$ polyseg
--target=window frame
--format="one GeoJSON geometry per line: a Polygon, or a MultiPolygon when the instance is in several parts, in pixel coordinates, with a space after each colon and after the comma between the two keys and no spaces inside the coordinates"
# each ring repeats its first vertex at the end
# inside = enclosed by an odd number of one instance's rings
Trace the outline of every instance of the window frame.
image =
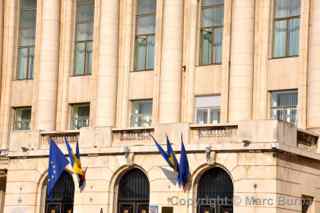
{"type": "Polygon", "coordinates": [[[297,125],[298,121],[298,100],[299,102],[298,98],[299,92],[298,94],[298,89],[290,89],[286,90],[275,90],[269,91],[270,95],[270,99],[269,97],[270,102],[269,107],[270,105],[270,114],[269,112],[270,119],[274,120],[277,120],[289,123],[296,125],[297,125]],[[273,93],[283,94],[284,93],[290,94],[291,93],[296,93],[297,99],[297,104],[296,106],[292,105],[283,107],[284,106],[280,107],[281,106],[273,107],[272,104],[272,97],[273,93]],[[276,110],[281,110],[279,111],[285,110],[289,110],[289,109],[293,110],[294,108],[296,111],[296,116],[295,121],[294,123],[286,121],[287,120],[282,120],[277,118],[275,119],[273,117],[273,111],[276,110]]]}
{"type": "MultiPolygon", "coordinates": [[[[12,126],[12,130],[16,132],[17,131],[31,131],[32,129],[32,107],[30,106],[21,106],[17,107],[13,107],[12,109],[13,113],[12,126]],[[28,123],[29,128],[24,129],[22,128],[17,128],[18,117],[17,115],[18,109],[19,111],[26,110],[30,110],[30,120],[27,121],[28,123]]],[[[20,121],[21,119],[20,123],[24,123],[25,122],[21,117],[20,121]]]]}
{"type": "MultiPolygon", "coordinates": [[[[132,128],[147,128],[152,126],[153,122],[153,100],[152,98],[150,99],[134,99],[130,100],[130,104],[129,119],[129,126],[132,128]],[[134,112],[133,114],[134,107],[133,109],[134,103],[138,103],[136,102],[145,102],[143,103],[150,102],[151,104],[151,113],[150,117],[151,119],[148,126],[139,125],[137,126],[133,125],[132,119],[133,121],[134,112]]],[[[141,115],[145,115],[141,113],[137,114],[134,115],[136,115],[140,116],[141,115]]],[[[148,123],[146,122],[145,122],[143,123],[148,123]]]]}
{"type": "Polygon", "coordinates": [[[199,66],[200,66],[221,65],[222,63],[223,42],[224,32],[225,9],[225,1],[222,2],[224,3],[214,5],[204,6],[202,5],[203,1],[204,0],[200,0],[199,3],[199,22],[198,20],[199,26],[199,31],[198,29],[199,35],[199,45],[198,52],[199,50],[198,57],[198,62],[199,66]],[[222,25],[213,26],[209,26],[203,27],[202,16],[203,16],[203,12],[205,9],[209,9],[220,8],[220,6],[223,10],[223,21],[222,25]],[[204,32],[209,30],[211,30],[212,36],[211,35],[212,40],[211,49],[212,54],[211,57],[211,63],[206,64],[202,63],[203,53],[203,41],[202,37],[203,33],[204,32]],[[216,30],[221,30],[222,32],[221,47],[221,61],[219,62],[216,61],[216,51],[215,51],[217,47],[214,44],[215,38],[215,34],[216,30]]]}
{"type": "Polygon", "coordinates": [[[38,10],[37,6],[38,0],[34,0],[35,2],[35,7],[31,9],[30,8],[26,8],[22,7],[24,6],[23,0],[19,0],[18,3],[19,8],[19,12],[17,28],[18,32],[17,38],[17,45],[16,52],[17,50],[16,59],[16,66],[14,80],[18,81],[27,80],[32,80],[34,79],[35,59],[35,50],[36,40],[37,18],[37,10],[38,10]],[[34,13],[35,18],[33,27],[25,27],[21,26],[22,22],[21,24],[22,14],[26,11],[33,11],[34,13]],[[31,45],[21,45],[22,38],[21,34],[23,29],[33,29],[35,37],[34,36],[33,44],[31,45]],[[20,57],[20,51],[26,49],[28,53],[27,52],[27,57],[26,70],[23,70],[23,76],[24,77],[20,78],[20,69],[19,71],[21,61],[19,55],[20,57]],[[33,48],[33,54],[30,54],[32,51],[33,48]],[[32,66],[32,68],[30,71],[30,66],[32,66]]]}
{"type": "Polygon", "coordinates": [[[73,77],[88,76],[92,75],[93,69],[93,64],[91,64],[91,68],[89,68],[89,66],[87,62],[89,61],[88,47],[91,43],[92,48],[91,59],[93,59],[93,52],[94,26],[95,6],[95,0],[91,0],[92,2],[93,7],[92,32],[92,36],[91,34],[92,39],[88,39],[80,40],[77,39],[78,30],[78,26],[79,24],[83,24],[85,23],[90,25],[91,21],[78,21],[79,5],[91,5],[91,2],[90,4],[86,2],[85,3],[81,2],[78,1],[80,0],[76,0],[75,3],[75,20],[74,24],[75,24],[74,30],[75,28],[74,35],[74,48],[73,52],[74,52],[73,66],[72,75],[73,77]],[[76,73],[76,69],[77,65],[76,66],[77,58],[77,48],[79,44],[84,44],[84,56],[82,57],[83,61],[83,72],[79,73],[76,73]]]}
{"type": "MultiPolygon", "coordinates": [[[[69,126],[70,130],[80,130],[81,128],[85,128],[90,127],[90,119],[91,109],[90,104],[89,102],[86,102],[82,103],[74,103],[70,104],[70,113],[69,126]],[[79,123],[76,127],[75,122],[75,108],[79,109],[79,107],[83,107],[86,106],[89,108],[89,112],[87,120],[88,121],[88,125],[87,126],[83,126],[79,127],[79,123]]],[[[77,118],[77,121],[81,120],[78,118],[77,118]]],[[[78,115],[77,113],[77,117],[79,117],[79,114],[78,115]]],[[[78,113],[80,111],[76,112],[78,113]]]]}
{"type": "Polygon", "coordinates": [[[156,29],[157,1],[158,0],[153,0],[155,1],[155,5],[154,12],[144,13],[139,14],[139,0],[135,0],[135,4],[134,27],[134,36],[133,55],[133,67],[131,72],[136,72],[153,71],[155,68],[155,51],[156,29]],[[139,18],[143,17],[147,17],[149,16],[153,16],[155,25],[153,33],[148,33],[138,34],[138,22],[139,18]],[[146,44],[145,53],[144,68],[140,69],[136,69],[137,46],[137,42],[139,38],[143,38],[147,45],[146,44]],[[148,54],[148,41],[149,37],[153,37],[154,43],[154,50],[153,55],[154,59],[153,68],[148,68],[147,64],[148,54]]]}
{"type": "Polygon", "coordinates": [[[272,42],[271,55],[271,59],[279,59],[295,57],[299,57],[300,53],[300,41],[301,21],[301,0],[299,0],[300,2],[300,10],[299,15],[292,16],[288,16],[279,18],[276,17],[276,13],[277,1],[279,0],[273,0],[273,11],[272,30],[272,42]],[[275,26],[277,22],[281,22],[282,21],[286,21],[286,28],[285,35],[286,40],[285,43],[285,55],[283,56],[274,56],[274,52],[276,47],[275,42],[276,31],[275,30],[275,26]],[[298,36],[299,34],[298,45],[298,53],[293,55],[290,55],[289,52],[289,35],[288,37],[289,22],[295,19],[299,19],[299,29],[298,36]]]}
{"type": "Polygon", "coordinates": [[[193,122],[200,125],[213,125],[221,123],[221,95],[219,94],[215,94],[211,95],[198,95],[194,97],[194,118],[193,122]],[[220,99],[219,102],[219,106],[201,107],[197,107],[197,98],[201,98],[204,97],[213,97],[211,98],[217,97],[220,99]],[[207,112],[207,121],[206,123],[202,123],[198,122],[198,110],[206,110],[207,112]],[[219,110],[219,118],[217,123],[211,122],[211,112],[215,110],[219,110]]]}

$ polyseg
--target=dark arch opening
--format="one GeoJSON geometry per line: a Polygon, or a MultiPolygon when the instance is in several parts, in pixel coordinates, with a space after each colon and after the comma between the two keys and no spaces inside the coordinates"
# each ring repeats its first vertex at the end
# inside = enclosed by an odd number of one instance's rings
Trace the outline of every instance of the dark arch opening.
{"type": "Polygon", "coordinates": [[[53,191],[53,196],[50,200],[47,195],[47,188],[46,191],[45,212],[46,213],[71,213],[73,212],[74,194],[74,184],[72,176],[68,173],[64,171],[58,181],[53,191]]]}
{"type": "Polygon", "coordinates": [[[119,181],[118,196],[118,213],[147,213],[149,209],[149,199],[150,195],[149,188],[149,183],[148,179],[144,173],[139,169],[135,168],[128,171],[123,175],[119,181]]]}
{"type": "Polygon", "coordinates": [[[203,173],[199,180],[197,192],[197,213],[233,213],[233,184],[231,179],[227,172],[220,168],[216,167],[210,169],[203,173]]]}

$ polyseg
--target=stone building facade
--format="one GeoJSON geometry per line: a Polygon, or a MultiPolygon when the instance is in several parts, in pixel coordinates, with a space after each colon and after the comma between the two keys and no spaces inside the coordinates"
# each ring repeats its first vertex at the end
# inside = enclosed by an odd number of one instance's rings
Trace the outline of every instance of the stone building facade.
{"type": "Polygon", "coordinates": [[[320,1],[316,0],[0,0],[0,149],[0,190],[1,212],[10,213],[74,212],[141,213],[149,212],[176,213],[320,213],[320,151],[318,137],[320,130],[320,39],[320,1]],[[53,138],[66,154],[66,149],[63,140],[65,136],[73,147],[79,142],[83,167],[87,168],[86,186],[82,192],[78,189],[77,180],[66,173],[60,188],[56,202],[46,200],[46,187],[48,163],[48,139],[53,138]],[[181,133],[187,149],[191,175],[189,189],[183,190],[175,184],[175,174],[161,157],[150,138],[150,133],[163,145],[167,134],[179,156],[181,133]],[[227,205],[201,204],[201,199],[215,201],[220,195],[235,200],[227,205]]]}

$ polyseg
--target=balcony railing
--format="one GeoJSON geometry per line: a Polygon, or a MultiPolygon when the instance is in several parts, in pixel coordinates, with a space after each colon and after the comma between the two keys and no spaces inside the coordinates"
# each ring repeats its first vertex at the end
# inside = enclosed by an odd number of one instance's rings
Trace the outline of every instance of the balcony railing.
{"type": "Polygon", "coordinates": [[[64,139],[66,138],[69,143],[74,143],[78,141],[79,139],[79,135],[80,135],[79,131],[66,131],[64,132],[41,132],[40,135],[40,145],[47,145],[50,138],[55,141],[55,142],[59,144],[64,143],[64,139]]]}
{"type": "Polygon", "coordinates": [[[150,139],[150,133],[151,135],[154,131],[154,128],[150,127],[145,127],[147,128],[141,127],[140,128],[136,128],[120,129],[113,129],[112,132],[113,137],[113,142],[117,143],[118,142],[127,141],[140,143],[144,141],[149,141],[150,139]]]}
{"type": "Polygon", "coordinates": [[[314,134],[310,133],[312,132],[307,132],[302,130],[298,130],[297,133],[297,145],[298,147],[307,151],[313,152],[317,152],[318,150],[318,136],[314,134]]]}
{"type": "Polygon", "coordinates": [[[213,125],[209,124],[211,125],[192,125],[190,126],[191,132],[191,140],[196,141],[208,142],[224,140],[232,138],[237,136],[238,132],[238,125],[228,124],[221,124],[213,125]]]}

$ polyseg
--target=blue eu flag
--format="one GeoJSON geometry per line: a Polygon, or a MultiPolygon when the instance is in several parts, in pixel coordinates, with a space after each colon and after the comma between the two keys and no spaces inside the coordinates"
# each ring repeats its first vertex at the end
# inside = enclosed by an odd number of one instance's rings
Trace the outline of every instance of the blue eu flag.
{"type": "Polygon", "coordinates": [[[187,183],[188,183],[190,174],[189,165],[187,154],[182,138],[182,135],[181,138],[181,146],[180,159],[179,170],[179,174],[178,181],[180,186],[186,187],[187,183]]]}
{"type": "Polygon", "coordinates": [[[161,156],[167,161],[170,166],[171,166],[169,162],[169,157],[167,153],[156,140],[152,135],[150,135],[153,140],[159,151],[161,156]]]}
{"type": "Polygon", "coordinates": [[[49,139],[50,148],[49,149],[49,157],[48,176],[48,186],[47,191],[49,199],[52,198],[53,188],[54,190],[55,185],[58,181],[65,168],[68,163],[68,162],[66,158],[62,152],[56,144],[52,139],[49,139]]]}

